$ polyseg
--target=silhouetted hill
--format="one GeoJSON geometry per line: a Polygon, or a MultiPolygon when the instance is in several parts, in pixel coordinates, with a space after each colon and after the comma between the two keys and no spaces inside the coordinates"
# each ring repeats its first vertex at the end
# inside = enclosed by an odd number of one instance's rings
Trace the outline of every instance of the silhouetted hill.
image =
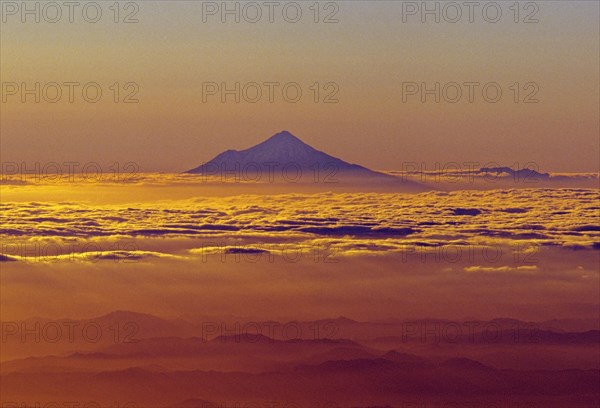
{"type": "Polygon", "coordinates": [[[371,170],[367,168],[356,164],[352,164],[315,149],[302,141],[288,131],[278,133],[261,143],[245,150],[227,150],[205,163],[186,172],[224,180],[234,180],[268,182],[292,182],[333,184],[343,182],[370,182],[399,184],[416,189],[423,189],[418,183],[404,180],[394,176],[371,170]]]}

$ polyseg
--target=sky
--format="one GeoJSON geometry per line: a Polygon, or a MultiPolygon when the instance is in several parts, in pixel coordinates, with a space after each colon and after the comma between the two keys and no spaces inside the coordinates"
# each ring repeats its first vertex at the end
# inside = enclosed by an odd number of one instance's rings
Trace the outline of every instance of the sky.
{"type": "Polygon", "coordinates": [[[379,170],[400,170],[409,163],[424,163],[426,170],[447,163],[494,163],[516,167],[533,162],[542,171],[573,172],[597,172],[599,168],[599,3],[595,1],[558,1],[520,2],[517,17],[513,2],[497,2],[503,15],[494,23],[496,10],[481,2],[470,23],[467,8],[455,23],[455,10],[440,2],[440,23],[431,15],[410,14],[421,2],[381,1],[320,2],[316,17],[313,2],[298,2],[303,15],[293,24],[295,8],[275,8],[271,24],[265,2],[256,2],[264,15],[253,24],[254,10],[240,3],[240,23],[230,14],[224,24],[214,7],[222,7],[222,2],[178,1],[121,2],[116,17],[113,2],[98,1],[102,14],[94,24],[95,9],[74,9],[72,24],[64,5],[58,22],[52,23],[57,11],[39,1],[40,23],[30,14],[23,23],[19,2],[2,2],[0,37],[2,97],[0,122],[2,163],[36,163],[58,162],[137,163],[142,171],[180,172],[201,164],[227,149],[245,149],[284,129],[290,131],[310,145],[345,160],[379,170]],[[96,88],[103,90],[98,103],[85,101],[81,90],[87,82],[96,84],[87,95],[92,101],[96,88]],[[240,103],[231,94],[222,102],[222,89],[233,89],[240,83],[240,103]],[[436,83],[440,86],[440,103],[435,103],[435,95],[421,95],[422,89],[435,89],[436,83]],[[39,82],[39,104],[30,93],[23,103],[23,89],[34,89],[39,82]],[[256,88],[248,83],[258,83],[263,96],[253,104],[256,88]],[[73,104],[68,99],[69,83],[76,83],[73,104]],[[268,83],[277,83],[270,103],[268,83]],[[296,89],[303,91],[299,102],[292,102],[296,89]],[[493,102],[496,89],[503,91],[499,101],[493,102]],[[458,88],[463,95],[453,103],[458,88]],[[287,83],[288,99],[281,93],[287,83]],[[471,103],[468,90],[475,89],[471,103]]]}

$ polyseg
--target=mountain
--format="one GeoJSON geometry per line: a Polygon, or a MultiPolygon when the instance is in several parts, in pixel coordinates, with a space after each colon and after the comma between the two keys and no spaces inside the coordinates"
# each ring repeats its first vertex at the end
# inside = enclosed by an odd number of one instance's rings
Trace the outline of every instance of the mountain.
{"type": "Polygon", "coordinates": [[[270,182],[277,181],[334,183],[342,181],[396,182],[415,185],[418,183],[406,182],[397,177],[374,171],[359,165],[349,163],[315,149],[302,141],[288,131],[282,131],[259,144],[242,151],[228,150],[218,155],[211,160],[185,173],[200,174],[205,176],[220,177],[224,180],[265,181],[270,182]]]}
{"type": "Polygon", "coordinates": [[[503,174],[513,177],[517,181],[528,181],[532,182],[542,180],[546,180],[550,179],[550,173],[540,173],[533,169],[526,168],[520,169],[515,170],[509,167],[493,167],[489,168],[485,167],[479,170],[480,173],[488,173],[493,174],[497,176],[503,174]]]}

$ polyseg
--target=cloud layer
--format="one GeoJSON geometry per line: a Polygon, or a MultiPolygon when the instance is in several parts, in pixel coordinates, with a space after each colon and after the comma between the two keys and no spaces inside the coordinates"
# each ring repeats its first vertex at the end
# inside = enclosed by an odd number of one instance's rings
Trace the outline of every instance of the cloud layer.
{"type": "Polygon", "coordinates": [[[153,256],[195,256],[218,252],[233,254],[257,254],[291,250],[302,251],[317,247],[327,248],[338,255],[408,253],[441,247],[556,246],[578,249],[598,249],[600,238],[598,191],[578,189],[528,189],[512,190],[433,192],[418,194],[338,193],[261,195],[244,195],[225,197],[200,197],[176,200],[146,201],[133,204],[95,204],[78,202],[10,202],[2,204],[3,261],[59,257],[71,254],[78,259],[143,258],[153,256]]]}

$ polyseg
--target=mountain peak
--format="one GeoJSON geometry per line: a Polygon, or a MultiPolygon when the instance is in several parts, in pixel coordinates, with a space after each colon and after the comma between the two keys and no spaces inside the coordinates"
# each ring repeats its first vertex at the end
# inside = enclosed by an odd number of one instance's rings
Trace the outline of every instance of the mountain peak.
{"type": "MultiPolygon", "coordinates": [[[[268,179],[270,183],[276,180],[312,183],[320,182],[327,183],[335,183],[343,181],[367,181],[400,182],[398,178],[371,170],[356,164],[352,164],[318,150],[307,144],[287,130],[283,130],[260,143],[244,150],[228,150],[218,155],[211,160],[187,172],[193,174],[200,174],[225,179],[233,175],[234,179],[263,180],[268,179]]],[[[405,186],[412,183],[401,181],[405,186]]]]}
{"type": "Polygon", "coordinates": [[[296,144],[307,145],[304,142],[290,132],[286,130],[284,130],[272,136],[264,142],[273,142],[289,144],[298,143],[296,144]]]}
{"type": "Polygon", "coordinates": [[[277,133],[270,138],[273,139],[279,138],[277,139],[286,138],[295,139],[300,140],[290,132],[286,130],[284,130],[282,131],[277,133]]]}

